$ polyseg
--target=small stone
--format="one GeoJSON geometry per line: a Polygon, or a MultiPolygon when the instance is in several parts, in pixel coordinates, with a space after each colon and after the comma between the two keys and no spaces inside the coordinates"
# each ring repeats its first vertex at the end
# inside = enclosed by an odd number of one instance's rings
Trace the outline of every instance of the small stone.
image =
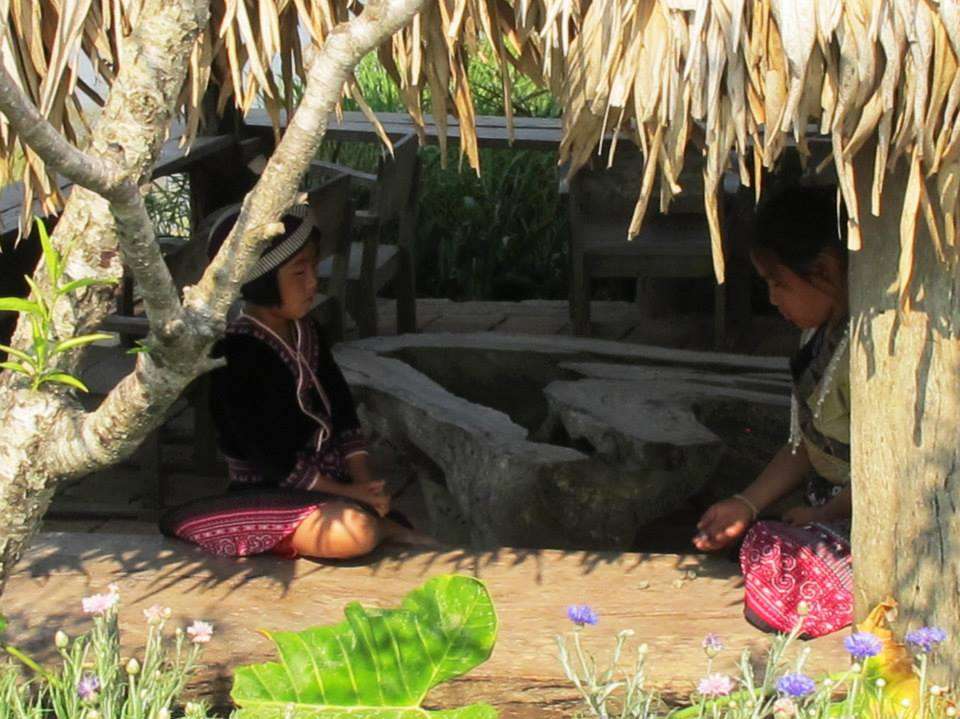
{"type": "Polygon", "coordinates": [[[645,590],[649,588],[651,586],[650,585],[649,581],[644,580],[640,582],[639,582],[637,586],[637,588],[641,590],[645,590]]]}
{"type": "Polygon", "coordinates": [[[672,582],[672,587],[678,589],[683,587],[685,583],[683,579],[677,579],[672,582]]]}

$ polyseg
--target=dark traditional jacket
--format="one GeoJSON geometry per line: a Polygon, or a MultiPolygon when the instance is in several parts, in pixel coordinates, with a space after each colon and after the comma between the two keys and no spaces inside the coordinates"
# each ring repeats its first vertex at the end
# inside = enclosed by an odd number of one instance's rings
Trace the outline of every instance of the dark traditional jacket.
{"type": "Polygon", "coordinates": [[[214,355],[225,357],[227,364],[211,374],[211,407],[221,449],[227,458],[232,489],[254,486],[310,489],[318,474],[348,482],[345,460],[352,455],[365,452],[366,445],[348,386],[330,351],[316,322],[308,318],[295,322],[293,346],[289,345],[262,323],[242,313],[228,328],[225,338],[215,346],[214,355]]]}

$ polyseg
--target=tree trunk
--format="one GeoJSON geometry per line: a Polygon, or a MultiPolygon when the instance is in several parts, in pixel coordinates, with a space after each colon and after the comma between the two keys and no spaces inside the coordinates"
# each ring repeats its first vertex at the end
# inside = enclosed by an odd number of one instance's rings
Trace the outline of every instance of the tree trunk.
{"type": "MultiPolygon", "coordinates": [[[[368,0],[361,15],[341,24],[328,36],[311,69],[303,99],[255,188],[249,193],[232,233],[197,285],[185,288],[182,307],[147,221],[143,203],[132,180],[145,177],[153,165],[183,83],[192,42],[206,21],[206,0],[147,0],[127,47],[133,60],[121,68],[91,141],[94,156],[71,147],[49,127],[8,78],[0,76],[0,101],[9,120],[51,167],[109,197],[110,201],[81,186],[74,188],[54,237],[55,245],[76,237],[76,248],[67,260],[69,277],[103,276],[106,271],[118,272],[118,241],[142,291],[150,325],[150,351],[139,355],[134,372],[122,379],[96,410],[85,414],[64,390],[28,391],[19,377],[0,374],[0,420],[5,430],[0,437],[0,511],[6,520],[0,527],[0,595],[7,576],[42,519],[58,481],[112,465],[130,454],[155,427],[189,382],[216,364],[208,358],[210,347],[222,332],[227,311],[259,255],[261,243],[278,232],[278,217],[297,197],[297,187],[316,152],[344,84],[360,60],[411,20],[426,0],[368,0]]],[[[56,318],[60,339],[97,325],[107,311],[110,297],[87,292],[56,318]]],[[[14,342],[28,347],[31,337],[21,331],[14,342]]],[[[43,283],[40,267],[35,274],[43,283]]]]}
{"type": "MultiPolygon", "coordinates": [[[[870,185],[873,175],[873,152],[867,147],[857,161],[857,192],[861,210],[863,250],[852,254],[850,275],[852,420],[853,542],[856,612],[860,620],[879,601],[892,596],[900,605],[899,633],[925,624],[943,627],[950,638],[944,648],[944,676],[960,676],[960,462],[960,275],[957,264],[958,247],[945,247],[946,261],[938,257],[921,209],[918,215],[913,278],[908,295],[914,299],[907,310],[898,310],[898,274],[901,218],[909,171],[908,162],[901,161],[885,182],[881,218],[870,214],[870,185]]],[[[929,197],[937,198],[936,188],[928,185],[929,197]]]]}

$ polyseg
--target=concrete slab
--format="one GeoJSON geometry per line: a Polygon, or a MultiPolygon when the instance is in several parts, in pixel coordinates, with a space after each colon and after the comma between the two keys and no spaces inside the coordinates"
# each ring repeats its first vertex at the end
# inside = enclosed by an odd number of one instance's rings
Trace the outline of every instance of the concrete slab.
{"type": "MultiPolygon", "coordinates": [[[[35,542],[7,582],[3,610],[9,621],[7,640],[50,661],[55,651],[51,637],[56,628],[73,635],[90,628],[90,620],[81,613],[80,598],[118,582],[125,647],[137,646],[147,629],[141,611],[155,603],[170,607],[178,624],[198,618],[213,622],[215,633],[203,656],[203,667],[188,688],[188,698],[201,697],[224,707],[231,684],[230,671],[236,664],[273,660],[272,646],[256,629],[293,630],[342,621],[344,604],[356,600],[368,606],[395,607],[404,595],[437,573],[462,573],[485,580],[500,618],[499,638],[491,659],[464,677],[438,687],[428,698],[429,707],[451,708],[469,702],[489,701],[505,719],[567,719],[577,707],[576,696],[556,660],[555,635],[572,629],[564,613],[570,603],[590,603],[600,615],[599,624],[583,632],[588,649],[605,660],[619,630],[633,629],[635,642],[649,644],[649,681],[670,699],[684,698],[707,667],[700,643],[709,631],[721,635],[728,649],[714,660],[713,671],[732,672],[742,647],[762,651],[767,640],[741,618],[741,585],[734,563],[704,557],[576,552],[502,550],[486,554],[382,551],[359,563],[335,564],[261,557],[238,560],[211,557],[188,545],[159,537],[79,534],[44,534],[35,542]]],[[[805,669],[814,676],[847,664],[839,635],[795,647],[794,654],[808,647],[813,651],[805,669]]]]}
{"type": "Polygon", "coordinates": [[[459,333],[468,333],[489,331],[504,321],[506,316],[502,313],[479,315],[449,315],[445,314],[428,323],[424,327],[424,331],[432,333],[442,332],[459,333]]]}
{"type": "Polygon", "coordinates": [[[513,334],[544,335],[557,335],[568,321],[564,316],[536,315],[515,315],[509,316],[492,330],[498,333],[513,334]]]}

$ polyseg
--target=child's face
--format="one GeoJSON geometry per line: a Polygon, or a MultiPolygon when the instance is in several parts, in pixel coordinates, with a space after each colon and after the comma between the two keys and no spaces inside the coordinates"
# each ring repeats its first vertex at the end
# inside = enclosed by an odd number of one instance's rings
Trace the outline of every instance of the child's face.
{"type": "Polygon", "coordinates": [[[279,287],[281,303],[277,313],[286,319],[297,320],[305,316],[311,309],[317,290],[316,266],[317,262],[317,250],[314,243],[310,242],[291,259],[278,270],[277,280],[279,287]]]}
{"type": "Polygon", "coordinates": [[[836,313],[839,299],[835,279],[830,277],[821,277],[817,268],[809,277],[799,275],[782,263],[770,253],[754,252],[750,256],[757,271],[767,284],[770,302],[777,307],[782,316],[795,325],[803,329],[816,328],[828,322],[836,313]]]}

